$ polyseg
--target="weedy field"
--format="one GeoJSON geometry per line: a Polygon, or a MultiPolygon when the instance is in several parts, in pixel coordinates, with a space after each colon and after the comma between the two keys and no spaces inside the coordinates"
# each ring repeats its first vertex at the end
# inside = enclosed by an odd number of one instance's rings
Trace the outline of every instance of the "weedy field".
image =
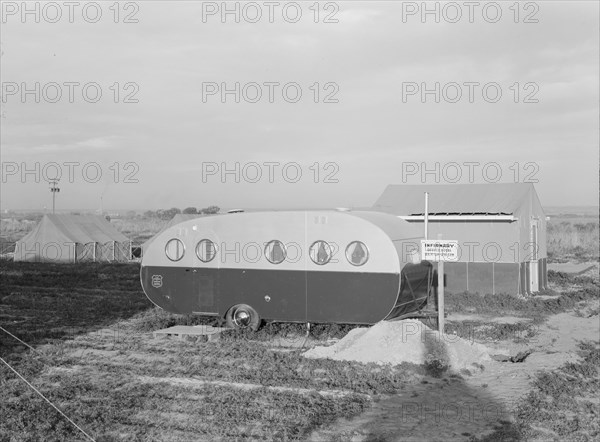
{"type": "MultiPolygon", "coordinates": [[[[0,325],[33,348],[29,348],[0,329],[0,356],[96,441],[289,440],[337,441],[356,440],[595,440],[600,434],[597,424],[598,403],[593,394],[598,391],[598,343],[563,342],[565,338],[598,340],[589,324],[598,321],[599,286],[597,273],[579,276],[550,272],[551,289],[531,298],[518,298],[510,295],[484,296],[469,294],[449,295],[446,302],[449,313],[448,333],[514,351],[529,350],[534,352],[521,364],[495,362],[456,373],[430,363],[422,365],[406,364],[393,366],[303,358],[301,348],[343,337],[354,326],[316,324],[307,338],[302,324],[270,324],[256,333],[225,334],[218,342],[205,342],[201,339],[154,338],[151,331],[179,324],[217,324],[210,318],[171,315],[154,307],[141,292],[136,264],[91,264],[73,265],[0,261],[0,325]]],[[[0,372],[0,441],[49,441],[83,440],[87,438],[2,362],[0,372]]]]}
{"type": "Polygon", "coordinates": [[[573,261],[577,262],[588,261],[592,261],[597,262],[599,254],[598,246],[599,242],[599,224],[597,219],[593,222],[584,222],[583,221],[559,217],[548,222],[547,227],[547,237],[548,257],[551,262],[564,262],[573,261]]]}
{"type": "Polygon", "coordinates": [[[552,439],[559,440],[596,440],[600,434],[600,426],[598,400],[598,394],[600,387],[599,369],[600,365],[600,347],[598,343],[584,342],[579,345],[580,349],[581,361],[568,363],[551,372],[541,372],[533,383],[533,388],[519,405],[516,411],[516,416],[521,425],[520,431],[523,437],[528,440],[552,439]]]}
{"type": "MultiPolygon", "coordinates": [[[[277,334],[294,347],[302,337],[286,326],[266,328],[256,335],[237,334],[224,338],[222,342],[195,342],[153,338],[148,331],[175,324],[211,322],[204,319],[169,315],[151,306],[140,290],[136,265],[89,264],[78,266],[51,264],[15,263],[4,261],[0,268],[3,281],[0,299],[2,309],[1,326],[35,349],[30,349],[6,333],[1,333],[1,356],[26,379],[96,440],[175,440],[296,439],[304,437],[314,428],[343,416],[350,417],[363,411],[371,401],[370,395],[389,393],[418,380],[423,370],[419,367],[371,367],[358,364],[304,359],[298,351],[265,345],[269,335],[277,334]]],[[[76,440],[84,436],[7,367],[2,365],[0,440],[76,440]]],[[[344,327],[319,326],[314,329],[315,340],[343,334],[344,327]]]]}
{"type": "MultiPolygon", "coordinates": [[[[31,345],[37,345],[53,339],[69,338],[79,333],[88,332],[132,315],[148,308],[148,301],[141,290],[139,280],[139,266],[131,264],[87,264],[69,265],[50,263],[31,263],[0,261],[1,282],[0,295],[0,323],[6,328],[17,330],[20,338],[31,345]]],[[[0,354],[4,354],[19,342],[2,334],[0,338],[0,354]]]]}

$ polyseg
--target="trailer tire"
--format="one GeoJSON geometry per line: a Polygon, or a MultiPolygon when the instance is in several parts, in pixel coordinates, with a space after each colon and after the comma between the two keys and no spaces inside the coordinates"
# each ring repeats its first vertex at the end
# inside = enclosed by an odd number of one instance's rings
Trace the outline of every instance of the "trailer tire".
{"type": "Polygon", "coordinates": [[[259,315],[251,306],[244,304],[239,304],[230,308],[226,314],[226,323],[227,327],[235,329],[249,329],[256,332],[260,326],[261,322],[259,315]]]}

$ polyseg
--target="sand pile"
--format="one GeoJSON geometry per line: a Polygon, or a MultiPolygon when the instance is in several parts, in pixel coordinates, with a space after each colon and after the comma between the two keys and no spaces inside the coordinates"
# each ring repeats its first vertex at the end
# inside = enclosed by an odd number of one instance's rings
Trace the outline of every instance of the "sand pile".
{"type": "Polygon", "coordinates": [[[420,364],[436,359],[454,369],[472,368],[474,363],[480,364],[491,359],[487,348],[483,345],[468,341],[453,335],[441,335],[436,331],[431,329],[419,321],[410,319],[392,322],[382,321],[369,328],[358,328],[351,331],[342,339],[333,345],[325,347],[316,347],[303,354],[307,358],[327,358],[338,360],[355,361],[365,363],[373,362],[379,364],[398,364],[405,362],[420,364]]]}

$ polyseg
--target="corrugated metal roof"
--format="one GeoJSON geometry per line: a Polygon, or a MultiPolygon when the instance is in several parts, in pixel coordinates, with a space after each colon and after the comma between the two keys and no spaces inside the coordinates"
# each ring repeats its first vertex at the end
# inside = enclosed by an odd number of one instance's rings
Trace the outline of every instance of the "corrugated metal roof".
{"type": "Polygon", "coordinates": [[[429,214],[444,215],[513,215],[525,204],[530,204],[535,191],[532,183],[502,183],[500,184],[468,184],[446,185],[389,185],[375,203],[373,209],[400,215],[424,215],[424,193],[429,191],[429,214]]]}

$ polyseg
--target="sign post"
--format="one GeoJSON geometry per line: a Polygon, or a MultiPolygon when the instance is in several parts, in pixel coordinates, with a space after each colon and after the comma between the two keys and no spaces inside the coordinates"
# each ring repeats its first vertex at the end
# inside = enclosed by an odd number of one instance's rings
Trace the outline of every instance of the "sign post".
{"type": "Polygon", "coordinates": [[[444,308],[444,261],[458,261],[458,241],[452,240],[443,240],[440,233],[437,240],[421,240],[422,259],[425,260],[437,262],[438,272],[438,293],[437,302],[439,331],[444,334],[445,321],[444,308]]]}
{"type": "MultiPolygon", "coordinates": [[[[440,260],[438,263],[438,325],[439,331],[443,336],[445,328],[445,320],[444,289],[444,261],[440,260]]],[[[441,240],[442,234],[438,234],[438,239],[441,240]]]]}
{"type": "Polygon", "coordinates": [[[424,221],[424,234],[425,240],[429,239],[428,236],[428,213],[429,207],[428,209],[429,204],[428,203],[429,193],[425,191],[425,202],[424,221]]]}

